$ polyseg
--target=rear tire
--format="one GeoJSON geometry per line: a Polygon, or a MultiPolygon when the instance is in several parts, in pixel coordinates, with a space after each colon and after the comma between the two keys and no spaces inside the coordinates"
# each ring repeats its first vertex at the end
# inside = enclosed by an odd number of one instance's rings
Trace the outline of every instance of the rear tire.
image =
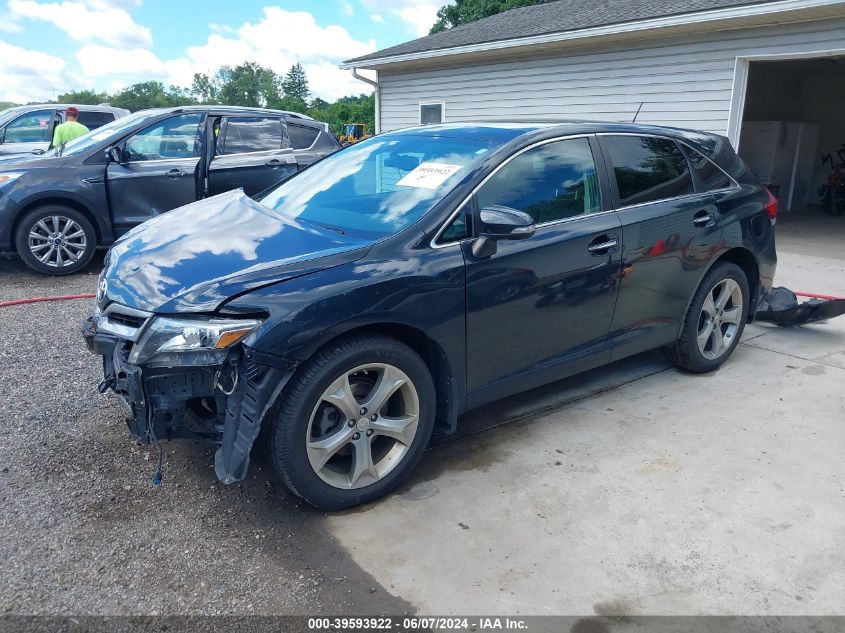
{"type": "Polygon", "coordinates": [[[426,364],[412,349],[395,339],[380,335],[359,335],[340,340],[319,351],[300,368],[269,417],[271,424],[270,451],[275,466],[282,480],[291,491],[313,505],[328,510],[337,510],[372,501],[394,490],[418,463],[429,441],[434,425],[436,398],[434,383],[426,364]]]}
{"type": "Polygon", "coordinates": [[[694,296],[684,321],[682,335],[668,351],[669,358],[678,367],[696,373],[713,371],[722,365],[730,356],[738,344],[745,327],[750,301],[749,285],[744,271],[735,264],[724,262],[715,266],[704,278],[694,296]]]}
{"type": "Polygon", "coordinates": [[[26,265],[37,272],[59,276],[73,274],[84,268],[92,260],[96,247],[96,234],[90,221],[80,212],[72,208],[61,205],[45,205],[29,212],[19,222],[15,236],[16,251],[26,265]]]}

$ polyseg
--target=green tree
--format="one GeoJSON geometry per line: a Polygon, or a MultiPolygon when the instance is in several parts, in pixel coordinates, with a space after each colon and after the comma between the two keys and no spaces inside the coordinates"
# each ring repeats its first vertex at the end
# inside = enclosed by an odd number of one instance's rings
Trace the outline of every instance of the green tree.
{"type": "Polygon", "coordinates": [[[219,101],[224,104],[254,107],[263,107],[274,104],[279,99],[278,90],[278,78],[273,71],[254,62],[246,62],[234,67],[224,66],[219,69],[215,78],[220,87],[218,94],[219,101]]]}
{"type": "Polygon", "coordinates": [[[185,105],[197,102],[184,89],[174,86],[166,87],[161,82],[153,81],[148,81],[135,84],[126,88],[112,96],[110,101],[113,106],[124,108],[134,111],[151,108],[185,105]]]}
{"type": "Polygon", "coordinates": [[[82,90],[78,91],[72,91],[59,95],[56,99],[56,103],[82,104],[85,105],[97,105],[101,103],[108,102],[109,98],[106,93],[100,93],[90,90],[82,90]]]}
{"type": "Polygon", "coordinates": [[[283,100],[290,104],[296,105],[303,110],[307,108],[307,101],[310,95],[310,90],[308,84],[307,76],[301,63],[297,62],[288,71],[282,80],[280,85],[283,96],[283,100]]]}
{"type": "Polygon", "coordinates": [[[192,85],[190,89],[190,93],[199,103],[212,104],[218,103],[218,97],[220,90],[220,85],[216,77],[211,77],[204,73],[195,73],[193,78],[192,85]]]}
{"type": "Polygon", "coordinates": [[[432,34],[497,14],[510,9],[526,6],[540,4],[552,0],[455,0],[454,4],[450,3],[440,8],[437,13],[437,20],[430,30],[432,34]]]}
{"type": "Polygon", "coordinates": [[[17,104],[12,102],[0,102],[0,111],[13,107],[14,107],[19,104],[17,104]]]}

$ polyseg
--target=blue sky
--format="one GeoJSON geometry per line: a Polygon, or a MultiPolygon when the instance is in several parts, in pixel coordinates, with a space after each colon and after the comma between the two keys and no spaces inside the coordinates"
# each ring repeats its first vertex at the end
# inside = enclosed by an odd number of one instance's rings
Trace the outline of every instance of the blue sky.
{"type": "Polygon", "coordinates": [[[22,102],[48,99],[67,90],[86,88],[113,91],[137,81],[156,79],[168,84],[189,85],[194,72],[212,72],[224,64],[234,65],[247,60],[256,61],[283,74],[297,60],[305,67],[314,94],[330,100],[348,94],[366,92],[368,87],[336,67],[340,61],[425,35],[433,22],[437,8],[447,0],[283,0],[279,2],[264,0],[13,0],[0,0],[0,100],[22,102]]]}

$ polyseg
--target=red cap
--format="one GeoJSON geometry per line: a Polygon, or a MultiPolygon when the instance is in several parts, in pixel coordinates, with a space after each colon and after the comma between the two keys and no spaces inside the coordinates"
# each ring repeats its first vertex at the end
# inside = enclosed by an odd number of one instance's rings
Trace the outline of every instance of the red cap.
{"type": "Polygon", "coordinates": [[[69,115],[78,117],[79,113],[79,110],[75,107],[71,106],[67,108],[66,109],[66,114],[69,115]]]}

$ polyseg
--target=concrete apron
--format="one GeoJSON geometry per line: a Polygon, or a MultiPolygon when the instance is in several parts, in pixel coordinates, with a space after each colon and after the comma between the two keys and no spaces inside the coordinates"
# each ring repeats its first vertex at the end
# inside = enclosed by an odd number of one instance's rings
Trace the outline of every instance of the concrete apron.
{"type": "MultiPolygon", "coordinates": [[[[380,502],[327,519],[333,536],[383,587],[413,604],[421,614],[559,614],[575,615],[684,614],[842,614],[845,593],[845,318],[792,330],[763,324],[750,326],[731,360],[719,371],[703,377],[682,373],[650,354],[510,400],[468,416],[469,435],[430,449],[412,480],[400,492],[380,502]]],[[[845,295],[845,261],[781,253],[777,283],[794,289],[845,295]]]]}

